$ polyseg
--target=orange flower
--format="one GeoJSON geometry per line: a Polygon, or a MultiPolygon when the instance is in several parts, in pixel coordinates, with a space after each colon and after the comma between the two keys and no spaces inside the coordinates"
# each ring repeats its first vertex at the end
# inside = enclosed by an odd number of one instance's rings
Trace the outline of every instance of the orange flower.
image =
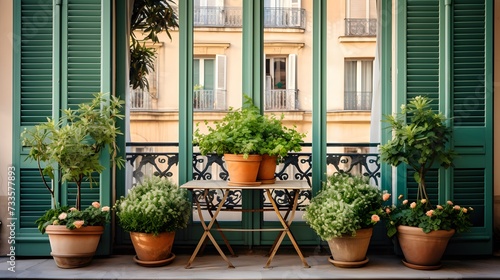
{"type": "Polygon", "coordinates": [[[426,215],[430,217],[432,217],[432,216],[434,212],[434,210],[430,210],[426,212],[426,215]]]}
{"type": "Polygon", "coordinates": [[[371,220],[374,222],[379,222],[380,221],[380,217],[377,215],[375,214],[371,216],[371,220]]]}
{"type": "Polygon", "coordinates": [[[102,209],[103,212],[107,212],[111,209],[110,208],[109,206],[106,206],[102,207],[102,209]]]}
{"type": "Polygon", "coordinates": [[[389,199],[391,195],[392,194],[386,193],[384,193],[383,196],[383,201],[385,201],[389,200],[389,199]]]}
{"type": "Polygon", "coordinates": [[[401,203],[404,205],[406,205],[408,202],[408,200],[405,200],[401,203]]]}
{"type": "Polygon", "coordinates": [[[100,208],[100,203],[96,201],[92,203],[92,206],[96,208],[100,208]]]}
{"type": "Polygon", "coordinates": [[[402,199],[403,197],[402,193],[401,195],[398,196],[398,199],[402,199]]]}
{"type": "Polygon", "coordinates": [[[455,205],[454,208],[454,210],[459,210],[462,208],[458,205],[455,205]]]}
{"type": "Polygon", "coordinates": [[[83,220],[76,220],[78,221],[74,221],[73,224],[76,228],[81,228],[83,226],[84,222],[83,220]]]}
{"type": "Polygon", "coordinates": [[[389,214],[391,213],[391,209],[390,208],[386,208],[385,211],[388,215],[389,214]]]}
{"type": "Polygon", "coordinates": [[[453,205],[453,202],[448,200],[447,203],[449,205],[453,205]]]}
{"type": "Polygon", "coordinates": [[[74,207],[72,207],[68,210],[71,211],[75,211],[78,209],[74,207]]]}
{"type": "Polygon", "coordinates": [[[436,208],[440,210],[444,209],[443,208],[441,205],[437,205],[436,208]]]}
{"type": "Polygon", "coordinates": [[[63,212],[64,213],[59,214],[58,218],[59,220],[63,220],[67,218],[67,213],[63,212]]]}
{"type": "Polygon", "coordinates": [[[416,203],[414,202],[413,201],[410,205],[410,209],[411,207],[412,209],[416,207],[416,203]]]}
{"type": "Polygon", "coordinates": [[[465,213],[467,213],[468,209],[467,211],[467,208],[463,208],[462,211],[465,213]]]}
{"type": "Polygon", "coordinates": [[[426,199],[422,199],[421,202],[423,204],[424,204],[428,201],[426,199]]]}

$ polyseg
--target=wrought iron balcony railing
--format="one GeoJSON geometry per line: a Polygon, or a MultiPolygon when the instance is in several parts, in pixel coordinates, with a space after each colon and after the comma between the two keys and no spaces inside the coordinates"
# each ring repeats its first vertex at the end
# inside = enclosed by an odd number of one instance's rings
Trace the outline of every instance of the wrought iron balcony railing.
{"type": "Polygon", "coordinates": [[[372,92],[348,91],[347,90],[344,94],[344,110],[371,110],[372,104],[372,92]]]}
{"type": "Polygon", "coordinates": [[[346,18],[345,21],[345,36],[376,36],[377,26],[377,19],[351,18],[346,18]]]}
{"type": "MultiPolygon", "coordinates": [[[[231,27],[238,28],[242,27],[242,8],[238,7],[218,7],[204,6],[194,8],[194,27],[231,27]]],[[[264,8],[264,28],[294,28],[305,29],[305,9],[287,8],[264,8]]]]}
{"type": "Polygon", "coordinates": [[[152,101],[153,99],[151,95],[147,90],[143,90],[139,88],[138,88],[134,90],[132,88],[130,91],[130,109],[133,110],[148,110],[152,109],[152,101]]]}
{"type": "MultiPolygon", "coordinates": [[[[179,162],[178,143],[126,143],[129,150],[126,155],[127,166],[131,171],[131,175],[127,179],[127,189],[131,188],[134,183],[141,182],[145,176],[155,176],[166,177],[176,181],[176,168],[179,162]]],[[[380,177],[380,164],[379,153],[356,153],[352,152],[340,153],[327,153],[327,165],[329,173],[342,172],[353,174],[362,174],[369,177],[372,183],[378,186],[380,177]]],[[[312,168],[311,152],[302,152],[300,153],[292,153],[277,166],[275,174],[278,180],[305,180],[311,186],[312,168]]],[[[192,159],[193,167],[193,179],[198,180],[228,180],[228,173],[222,156],[214,155],[203,156],[195,152],[192,159]]],[[[233,190],[225,207],[230,208],[241,208],[242,196],[241,190],[233,190]]],[[[341,149],[352,148],[368,150],[369,147],[376,147],[377,144],[328,144],[329,148],[341,149]]],[[[288,207],[289,199],[286,199],[287,195],[281,190],[275,190],[272,197],[279,206],[284,208],[288,207]]],[[[311,191],[304,191],[299,194],[299,207],[307,205],[311,197],[311,191]]],[[[216,205],[220,198],[217,190],[213,190],[209,196],[214,200],[216,205]]],[[[272,208],[262,192],[262,202],[265,208],[272,208]]],[[[311,144],[305,144],[303,150],[310,149],[311,144]]],[[[194,192],[193,196],[202,196],[199,192],[194,192]]]]}

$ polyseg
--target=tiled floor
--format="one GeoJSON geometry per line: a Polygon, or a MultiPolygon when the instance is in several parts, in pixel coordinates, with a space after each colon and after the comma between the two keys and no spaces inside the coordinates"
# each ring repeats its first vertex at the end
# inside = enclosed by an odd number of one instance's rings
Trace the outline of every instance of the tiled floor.
{"type": "Polygon", "coordinates": [[[108,257],[96,257],[88,267],[74,269],[58,269],[52,259],[16,259],[15,264],[15,272],[8,271],[10,265],[6,257],[0,257],[0,278],[5,279],[207,279],[319,279],[500,279],[500,257],[477,258],[469,260],[463,259],[457,260],[449,259],[443,260],[443,265],[441,269],[432,271],[414,270],[404,266],[399,257],[390,254],[382,255],[368,255],[369,263],[361,268],[339,268],[332,265],[328,260],[328,256],[323,254],[309,254],[306,259],[311,268],[304,268],[298,256],[293,254],[282,254],[278,253],[273,260],[271,268],[264,268],[267,259],[264,255],[256,254],[241,255],[237,257],[230,257],[230,261],[236,266],[230,269],[219,255],[207,255],[197,257],[189,270],[184,267],[190,255],[177,255],[171,264],[161,267],[143,267],[134,263],[132,255],[115,255],[108,257]]]}

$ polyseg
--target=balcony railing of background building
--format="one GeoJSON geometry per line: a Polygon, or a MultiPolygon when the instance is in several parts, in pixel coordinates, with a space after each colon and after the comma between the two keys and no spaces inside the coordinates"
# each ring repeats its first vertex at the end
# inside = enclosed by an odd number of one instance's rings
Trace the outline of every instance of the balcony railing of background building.
{"type": "Polygon", "coordinates": [[[299,107],[297,106],[298,102],[298,90],[286,89],[276,89],[272,90],[266,90],[265,95],[265,110],[295,110],[299,107]]]}
{"type": "Polygon", "coordinates": [[[193,109],[197,111],[206,111],[219,110],[223,110],[227,109],[225,101],[226,99],[226,90],[210,90],[203,89],[199,90],[193,90],[193,109]]]}
{"type": "Polygon", "coordinates": [[[151,95],[147,90],[143,90],[139,88],[135,89],[131,89],[130,92],[130,109],[133,110],[148,110],[152,109],[152,99],[153,99],[151,95]]]}
{"type": "MultiPolygon", "coordinates": [[[[242,27],[242,7],[219,7],[203,6],[201,7],[195,7],[193,16],[194,20],[194,27],[233,27],[238,28],[242,27]]],[[[264,28],[294,28],[305,29],[305,9],[289,8],[264,8],[264,28]]]]}
{"type": "Polygon", "coordinates": [[[352,18],[346,18],[345,21],[345,36],[376,36],[377,26],[377,19],[352,18]]]}
{"type": "Polygon", "coordinates": [[[372,102],[372,92],[346,91],[344,95],[344,110],[371,110],[372,102]]]}

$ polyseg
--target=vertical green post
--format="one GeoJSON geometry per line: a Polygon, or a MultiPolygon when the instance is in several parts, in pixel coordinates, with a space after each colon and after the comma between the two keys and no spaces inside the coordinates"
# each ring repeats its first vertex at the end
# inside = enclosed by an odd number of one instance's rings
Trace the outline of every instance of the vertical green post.
{"type": "Polygon", "coordinates": [[[313,41],[312,45],[313,51],[313,64],[312,79],[313,83],[312,94],[313,105],[312,112],[313,125],[312,130],[312,185],[314,192],[320,190],[322,181],[326,180],[326,155],[327,153],[326,146],[326,66],[327,62],[326,47],[327,36],[326,31],[327,15],[326,17],[327,5],[326,0],[313,0],[313,41]]]}
{"type": "Polygon", "coordinates": [[[193,122],[193,77],[193,1],[179,1],[179,184],[182,184],[192,179],[192,159],[193,155],[192,146],[193,122]]]}
{"type": "MultiPolygon", "coordinates": [[[[381,109],[382,115],[390,115],[392,108],[392,70],[391,72],[392,64],[392,0],[383,0],[381,9],[381,25],[382,29],[380,33],[382,38],[377,38],[377,40],[381,40],[381,59],[380,57],[381,65],[381,91],[382,95],[381,109]]],[[[382,190],[386,190],[392,193],[392,167],[387,164],[381,164],[381,186],[382,190]]],[[[381,144],[385,143],[390,140],[392,136],[392,132],[382,127],[380,132],[381,138],[381,144]]]]}
{"type": "MultiPolygon", "coordinates": [[[[264,106],[262,97],[263,83],[263,0],[258,0],[254,1],[243,1],[243,16],[242,39],[243,44],[242,63],[242,88],[242,93],[251,97],[255,105],[260,108],[262,114],[264,106]]],[[[245,209],[252,209],[258,207],[261,202],[261,192],[258,191],[244,190],[243,195],[244,199],[241,206],[245,209]]],[[[259,228],[261,220],[258,216],[254,215],[250,212],[243,212],[243,221],[246,221],[243,228],[259,228]]],[[[249,246],[256,245],[260,245],[260,232],[245,232],[245,238],[246,242],[249,246]]]]}
{"type": "Polygon", "coordinates": [[[263,110],[263,100],[262,96],[263,84],[263,11],[263,0],[259,0],[255,1],[243,1],[243,16],[242,39],[243,43],[242,64],[243,67],[242,72],[243,73],[242,82],[243,87],[242,90],[243,94],[249,95],[252,98],[255,105],[263,110]]]}
{"type": "MultiPolygon", "coordinates": [[[[444,38],[444,40],[440,40],[439,45],[440,52],[439,57],[440,64],[444,66],[439,69],[440,76],[439,85],[439,111],[442,112],[447,119],[446,123],[447,127],[452,125],[451,116],[452,80],[451,82],[452,74],[451,54],[452,50],[451,39],[451,24],[452,20],[451,13],[452,0],[444,0],[444,3],[440,1],[439,9],[444,11],[444,17],[439,16],[439,26],[444,26],[439,30],[440,38],[444,38]]],[[[439,202],[441,203],[451,199],[452,195],[452,182],[453,178],[452,173],[452,168],[445,169],[440,167],[439,172],[439,202]]]]}
{"type": "MultiPolygon", "coordinates": [[[[397,71],[395,85],[396,83],[396,94],[392,96],[392,94],[383,94],[387,96],[394,97],[396,104],[406,104],[407,100],[407,87],[406,80],[407,68],[406,53],[407,5],[406,1],[396,1],[396,25],[395,23],[396,31],[396,66],[397,71]]],[[[382,166],[382,174],[383,178],[391,178],[391,185],[394,181],[397,185],[397,195],[402,194],[407,195],[406,182],[407,172],[406,165],[401,165],[396,168],[397,174],[397,178],[392,178],[392,167],[388,166],[382,166]]],[[[386,133],[382,135],[382,143],[384,143],[392,137],[392,131],[386,129],[386,133]]],[[[392,114],[392,109],[391,102],[387,101],[386,104],[390,106],[383,111],[387,114],[392,114]]],[[[400,107],[397,106],[396,110],[400,111],[400,107]]],[[[387,26],[385,24],[386,28],[390,28],[391,25],[387,26]]]]}
{"type": "MultiPolygon", "coordinates": [[[[115,67],[116,71],[115,94],[123,100],[126,100],[126,94],[129,84],[128,78],[129,74],[128,62],[129,50],[128,44],[129,38],[128,27],[129,23],[128,16],[129,12],[128,7],[128,1],[117,1],[115,8],[115,38],[116,42],[115,51],[115,67]]],[[[116,169],[114,192],[112,195],[113,202],[118,197],[125,195],[126,185],[127,181],[126,176],[126,168],[116,169]]],[[[117,144],[120,149],[120,156],[126,159],[126,138],[129,119],[130,117],[123,107],[125,119],[116,121],[124,134],[117,137],[117,144]]],[[[115,233],[115,243],[123,243],[127,235],[123,230],[114,229],[115,233]]],[[[116,223],[111,223],[114,228],[116,223]]]]}

